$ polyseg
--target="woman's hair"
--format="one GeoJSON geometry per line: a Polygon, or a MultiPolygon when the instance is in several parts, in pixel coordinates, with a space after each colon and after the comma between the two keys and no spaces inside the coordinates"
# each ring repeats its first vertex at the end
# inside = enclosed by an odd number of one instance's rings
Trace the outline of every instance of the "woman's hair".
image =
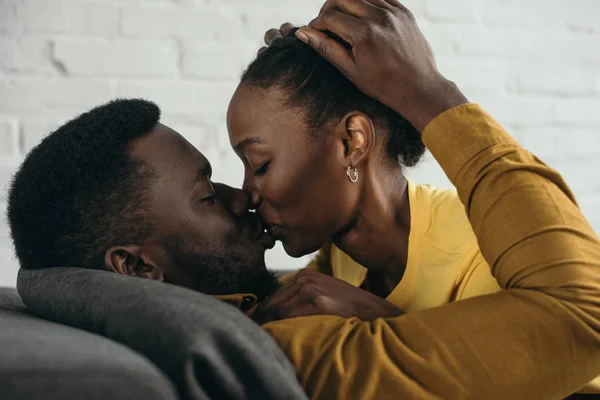
{"type": "Polygon", "coordinates": [[[313,132],[320,132],[329,128],[329,124],[336,122],[350,111],[361,111],[370,117],[377,128],[385,131],[388,135],[387,150],[388,154],[405,166],[410,167],[416,165],[424,153],[425,149],[420,133],[405,119],[401,115],[379,102],[363,93],[334,66],[307,45],[292,35],[277,40],[254,60],[242,76],[241,83],[266,89],[279,88],[289,92],[288,105],[303,108],[306,113],[306,122],[313,132]]]}

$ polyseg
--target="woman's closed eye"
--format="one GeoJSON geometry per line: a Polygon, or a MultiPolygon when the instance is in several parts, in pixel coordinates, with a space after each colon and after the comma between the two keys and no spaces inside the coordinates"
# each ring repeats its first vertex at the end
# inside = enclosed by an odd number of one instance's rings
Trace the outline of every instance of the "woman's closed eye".
{"type": "Polygon", "coordinates": [[[254,175],[256,176],[260,176],[264,175],[267,171],[270,161],[267,161],[260,167],[254,171],[254,175]]]}

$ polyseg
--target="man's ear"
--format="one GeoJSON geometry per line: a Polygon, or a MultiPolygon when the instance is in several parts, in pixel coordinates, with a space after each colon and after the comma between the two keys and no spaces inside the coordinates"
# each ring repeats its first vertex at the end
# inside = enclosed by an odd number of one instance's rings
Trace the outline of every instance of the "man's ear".
{"type": "Polygon", "coordinates": [[[373,122],[368,116],[361,112],[354,111],[347,114],[342,121],[344,130],[342,139],[344,143],[345,153],[345,159],[350,166],[356,167],[363,163],[373,150],[375,146],[376,137],[376,133],[373,122]]]}
{"type": "Polygon", "coordinates": [[[127,246],[113,246],[106,251],[104,259],[107,269],[120,274],[130,276],[135,276],[153,280],[164,281],[164,276],[163,271],[155,264],[151,261],[149,256],[144,252],[142,246],[132,245],[127,246]]]}

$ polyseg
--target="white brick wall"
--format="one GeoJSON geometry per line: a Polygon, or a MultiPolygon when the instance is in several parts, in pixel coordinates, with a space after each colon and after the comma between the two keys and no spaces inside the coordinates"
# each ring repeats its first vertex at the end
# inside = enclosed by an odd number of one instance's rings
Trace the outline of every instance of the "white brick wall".
{"type": "MultiPolygon", "coordinates": [[[[164,109],[164,122],[183,133],[210,158],[214,165],[216,179],[235,185],[241,184],[242,166],[230,149],[223,122],[227,105],[240,73],[261,44],[264,31],[285,21],[305,23],[317,14],[322,0],[0,0],[0,186],[4,188],[24,154],[44,135],[72,116],[116,96],[142,96],[156,101],[164,109]]],[[[405,4],[413,9],[438,58],[440,69],[458,83],[472,100],[481,103],[525,145],[563,173],[572,186],[589,221],[600,231],[600,17],[600,0],[406,0],[405,4]]],[[[12,256],[6,223],[0,225],[0,285],[13,285],[18,265],[12,256]]],[[[413,179],[443,187],[449,183],[430,157],[428,161],[408,173],[413,179]]],[[[302,265],[304,261],[289,258],[279,248],[268,254],[269,266],[290,268],[302,265]]],[[[0,204],[5,203],[5,190],[0,192],[0,204]]]]}

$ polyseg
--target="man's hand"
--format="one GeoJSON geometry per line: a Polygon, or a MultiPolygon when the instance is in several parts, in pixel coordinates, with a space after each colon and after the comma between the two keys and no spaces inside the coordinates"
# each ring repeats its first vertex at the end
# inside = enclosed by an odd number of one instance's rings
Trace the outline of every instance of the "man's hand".
{"type": "Polygon", "coordinates": [[[274,41],[280,38],[288,36],[296,29],[296,26],[290,23],[285,23],[278,29],[270,29],[266,32],[264,37],[264,41],[267,46],[261,47],[258,51],[259,55],[263,53],[274,41]]]}
{"type": "Polygon", "coordinates": [[[301,270],[295,278],[267,299],[261,303],[251,317],[261,325],[272,321],[296,317],[314,315],[334,315],[346,318],[356,317],[365,321],[370,321],[380,318],[394,317],[403,314],[403,311],[385,300],[336,278],[317,272],[309,270],[301,270]]]}
{"type": "Polygon", "coordinates": [[[431,120],[441,113],[455,106],[469,102],[454,84],[443,77],[438,70],[429,44],[419,29],[411,12],[396,0],[327,0],[318,16],[309,25],[296,31],[296,36],[307,43],[334,65],[361,90],[400,113],[421,132],[431,120]],[[347,43],[343,45],[335,36],[340,38],[347,43]]]}

